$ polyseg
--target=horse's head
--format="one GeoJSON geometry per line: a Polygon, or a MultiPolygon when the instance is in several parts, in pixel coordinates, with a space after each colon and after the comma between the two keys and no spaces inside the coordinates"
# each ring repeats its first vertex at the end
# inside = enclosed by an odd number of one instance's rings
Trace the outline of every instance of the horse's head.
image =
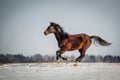
{"type": "Polygon", "coordinates": [[[48,34],[57,32],[59,30],[57,28],[58,24],[51,22],[50,21],[50,26],[48,26],[48,27],[44,32],[45,35],[49,35],[48,34]]]}

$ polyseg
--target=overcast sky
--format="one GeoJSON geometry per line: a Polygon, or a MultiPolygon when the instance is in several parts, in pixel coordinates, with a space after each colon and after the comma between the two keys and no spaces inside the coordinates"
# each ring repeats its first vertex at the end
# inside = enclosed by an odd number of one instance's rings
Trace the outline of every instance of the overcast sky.
{"type": "MultiPolygon", "coordinates": [[[[39,53],[43,55],[46,54],[54,55],[57,50],[59,49],[57,45],[57,42],[53,34],[46,36],[43,33],[45,29],[49,26],[49,22],[55,22],[59,24],[63,27],[65,31],[71,34],[85,33],[89,35],[97,35],[101,37],[107,41],[112,43],[112,45],[108,47],[97,46],[93,45],[87,50],[86,54],[91,55],[89,54],[102,55],[110,55],[108,54],[115,55],[120,55],[120,4],[120,0],[0,0],[0,53],[5,53],[16,54],[21,53],[25,55],[33,55],[37,53],[39,53]]],[[[73,54],[78,55],[80,54],[76,51],[71,51],[73,52],[67,52],[64,54],[75,55],[73,54]]]]}

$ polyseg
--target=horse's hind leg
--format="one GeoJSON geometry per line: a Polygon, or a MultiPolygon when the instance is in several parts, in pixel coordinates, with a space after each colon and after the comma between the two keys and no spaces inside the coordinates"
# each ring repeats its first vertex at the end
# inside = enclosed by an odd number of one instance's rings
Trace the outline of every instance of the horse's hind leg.
{"type": "Polygon", "coordinates": [[[75,62],[77,62],[72,66],[77,66],[77,63],[81,61],[84,57],[85,56],[85,52],[81,49],[79,49],[80,55],[76,60],[75,62]]]}
{"type": "Polygon", "coordinates": [[[76,60],[76,62],[80,62],[84,57],[85,55],[85,51],[84,51],[81,49],[79,49],[80,54],[81,54],[76,60]]]}

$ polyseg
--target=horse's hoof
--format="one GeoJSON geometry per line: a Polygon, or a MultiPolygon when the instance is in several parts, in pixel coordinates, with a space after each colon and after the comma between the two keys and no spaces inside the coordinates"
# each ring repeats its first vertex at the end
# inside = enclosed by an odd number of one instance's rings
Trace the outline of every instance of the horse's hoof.
{"type": "Polygon", "coordinates": [[[73,66],[78,66],[76,62],[73,66]]]}
{"type": "Polygon", "coordinates": [[[69,58],[65,58],[67,59],[65,61],[67,65],[69,62],[69,58]]]}
{"type": "Polygon", "coordinates": [[[81,62],[78,61],[77,60],[73,66],[79,66],[77,65],[81,62]]]}
{"type": "Polygon", "coordinates": [[[69,58],[67,58],[67,61],[69,61],[69,58]]]}
{"type": "Polygon", "coordinates": [[[60,62],[60,60],[57,60],[58,65],[60,62]]]}

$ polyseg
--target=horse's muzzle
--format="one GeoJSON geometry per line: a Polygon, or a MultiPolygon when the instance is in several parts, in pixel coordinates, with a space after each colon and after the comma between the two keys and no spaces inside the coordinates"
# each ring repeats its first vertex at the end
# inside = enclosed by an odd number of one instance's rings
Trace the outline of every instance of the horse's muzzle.
{"type": "Polygon", "coordinates": [[[47,31],[45,31],[44,34],[47,35],[50,33],[47,31]]]}

